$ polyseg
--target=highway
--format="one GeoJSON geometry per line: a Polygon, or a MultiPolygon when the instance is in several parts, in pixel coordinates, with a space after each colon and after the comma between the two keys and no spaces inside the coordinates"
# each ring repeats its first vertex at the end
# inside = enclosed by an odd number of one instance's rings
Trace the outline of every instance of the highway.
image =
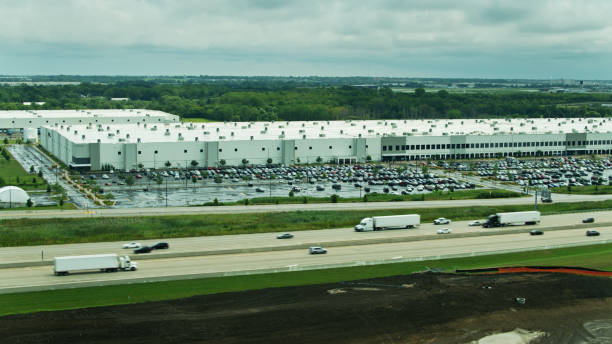
{"type": "MultiPolygon", "coordinates": [[[[525,204],[533,204],[535,199],[531,197],[488,199],[456,200],[424,201],[392,202],[333,203],[314,204],[316,203],[302,204],[260,205],[236,206],[213,206],[153,208],[110,208],[106,209],[100,208],[93,209],[61,210],[16,210],[0,212],[0,219],[35,218],[71,218],[106,217],[153,216],[186,215],[217,214],[251,213],[272,212],[303,211],[333,211],[356,210],[401,209],[437,208],[452,207],[491,206],[525,204]]],[[[565,202],[575,202],[598,201],[611,199],[612,195],[574,195],[556,194],[552,197],[556,203],[565,202]]]]}
{"type": "Polygon", "coordinates": [[[475,255],[506,250],[540,249],[557,245],[580,245],[609,242],[612,237],[612,227],[600,228],[601,237],[586,237],[583,229],[549,231],[541,236],[531,236],[526,233],[406,242],[368,245],[336,247],[330,249],[327,255],[311,255],[304,249],[250,253],[146,260],[138,261],[140,270],[132,272],[102,273],[97,272],[72,274],[68,276],[54,276],[50,266],[2,269],[2,279],[0,279],[0,294],[30,290],[39,290],[123,283],[192,278],[213,274],[252,273],[262,269],[277,269],[282,270],[311,268],[337,264],[351,264],[358,265],[381,260],[395,261],[411,259],[417,260],[450,255],[475,255]]]}
{"type": "Polygon", "coordinates": [[[278,233],[265,233],[150,240],[136,240],[143,244],[151,244],[162,240],[170,243],[170,250],[157,250],[150,254],[134,255],[131,250],[121,248],[125,242],[107,242],[58,245],[11,247],[0,248],[0,267],[16,264],[31,265],[40,264],[43,260],[50,265],[54,256],[112,253],[132,255],[133,259],[157,257],[166,255],[206,255],[279,250],[284,249],[303,248],[316,245],[348,246],[387,242],[423,240],[426,236],[435,237],[438,228],[448,227],[454,232],[449,236],[487,234],[521,230],[526,231],[536,228],[543,230],[567,226],[590,228],[603,225],[612,225],[612,211],[591,213],[575,213],[543,216],[540,224],[535,226],[514,226],[491,229],[485,229],[479,226],[475,227],[468,226],[469,221],[454,222],[449,225],[435,225],[425,222],[415,229],[393,230],[357,233],[351,228],[329,229],[294,232],[295,238],[279,240],[275,238],[278,233]],[[582,219],[590,216],[596,217],[596,224],[581,224],[582,219]]]}

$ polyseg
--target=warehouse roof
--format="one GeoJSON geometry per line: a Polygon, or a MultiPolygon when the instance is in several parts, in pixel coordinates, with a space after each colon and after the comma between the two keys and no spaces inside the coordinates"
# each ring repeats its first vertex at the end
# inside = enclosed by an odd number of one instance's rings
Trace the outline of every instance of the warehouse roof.
{"type": "Polygon", "coordinates": [[[0,111],[0,119],[18,119],[41,118],[85,118],[83,119],[100,117],[107,118],[114,117],[118,118],[123,117],[164,117],[170,120],[178,120],[178,116],[156,110],[136,109],[89,109],[87,110],[4,110],[0,111]]]}
{"type": "Polygon", "coordinates": [[[221,122],[195,123],[191,122],[156,124],[121,124],[55,125],[46,127],[56,130],[68,139],[76,143],[99,141],[105,143],[134,142],[214,141],[291,139],[376,137],[387,136],[426,136],[471,135],[531,134],[595,133],[612,133],[612,120],[604,118],[577,118],[571,119],[563,118],[561,119],[478,119],[438,120],[391,120],[345,121],[247,122],[221,122]]]}

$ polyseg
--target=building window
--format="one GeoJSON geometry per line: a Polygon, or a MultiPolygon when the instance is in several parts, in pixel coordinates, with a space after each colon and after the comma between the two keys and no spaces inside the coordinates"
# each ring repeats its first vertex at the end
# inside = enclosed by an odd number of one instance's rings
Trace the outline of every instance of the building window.
{"type": "Polygon", "coordinates": [[[401,150],[398,148],[401,146],[397,145],[395,147],[396,152],[397,151],[401,150]]]}
{"type": "Polygon", "coordinates": [[[413,150],[415,150],[415,145],[410,145],[410,149],[413,150]]]}
{"type": "Polygon", "coordinates": [[[298,150],[298,147],[296,146],[295,145],[294,150],[298,150]]]}
{"type": "Polygon", "coordinates": [[[138,151],[138,154],[141,155],[142,153],[142,151],[138,151]]]}
{"type": "Polygon", "coordinates": [[[368,145],[366,145],[365,147],[367,150],[368,146],[368,145]]]}
{"type": "Polygon", "coordinates": [[[154,154],[158,154],[158,151],[156,150],[155,149],[154,154]]]}
{"type": "Polygon", "coordinates": [[[239,150],[236,148],[233,150],[236,152],[239,150]]]}
{"type": "Polygon", "coordinates": [[[312,150],[312,146],[309,146],[309,150],[312,150]]]}
{"type": "Polygon", "coordinates": [[[387,146],[385,145],[383,145],[383,151],[387,151],[387,146]]]}
{"type": "Polygon", "coordinates": [[[121,155],[121,152],[119,150],[118,155],[121,155]]]}
{"type": "Polygon", "coordinates": [[[203,151],[203,149],[200,149],[201,154],[203,151]]]}
{"type": "Polygon", "coordinates": [[[332,149],[332,146],[329,146],[329,149],[332,149]]]}
{"type": "Polygon", "coordinates": [[[184,150],[184,153],[187,153],[187,150],[184,150]]]}
{"type": "Polygon", "coordinates": [[[280,147],[277,147],[277,151],[280,151],[280,147]]]}
{"type": "Polygon", "coordinates": [[[349,145],[349,149],[352,149],[352,145],[349,145]]]}
{"type": "Polygon", "coordinates": [[[265,147],[262,147],[262,151],[265,151],[265,147]]]}
{"type": "Polygon", "coordinates": [[[222,152],[222,149],[220,147],[219,152],[222,152]]]}

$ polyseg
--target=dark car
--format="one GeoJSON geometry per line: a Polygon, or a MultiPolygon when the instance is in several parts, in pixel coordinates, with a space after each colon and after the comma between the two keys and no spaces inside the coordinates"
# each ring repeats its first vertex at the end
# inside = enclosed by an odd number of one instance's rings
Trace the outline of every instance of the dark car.
{"type": "Polygon", "coordinates": [[[289,239],[295,237],[292,234],[288,233],[284,233],[276,236],[277,239],[289,239]]]}
{"type": "Polygon", "coordinates": [[[586,232],[586,236],[598,236],[601,234],[598,231],[594,230],[587,230],[586,232]]]}
{"type": "Polygon", "coordinates": [[[169,247],[168,243],[164,242],[158,242],[151,246],[151,249],[168,249],[169,247]]]}
{"type": "Polygon", "coordinates": [[[592,217],[587,217],[589,218],[584,218],[582,221],[582,223],[592,223],[594,222],[594,218],[592,217]]]}
{"type": "Polygon", "coordinates": [[[133,253],[135,254],[146,253],[150,253],[152,250],[152,248],[148,246],[143,246],[139,248],[134,250],[133,253]]]}
{"type": "Polygon", "coordinates": [[[530,235],[543,235],[543,232],[540,230],[532,230],[531,232],[530,230],[530,235]]]}

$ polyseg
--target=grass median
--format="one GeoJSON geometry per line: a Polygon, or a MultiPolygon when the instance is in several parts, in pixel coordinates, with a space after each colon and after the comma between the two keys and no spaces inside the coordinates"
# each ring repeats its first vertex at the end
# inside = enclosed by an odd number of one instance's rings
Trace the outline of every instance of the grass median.
{"type": "MultiPolygon", "coordinates": [[[[442,215],[455,221],[463,220],[482,219],[491,213],[533,210],[533,205],[505,205],[496,206],[408,209],[343,211],[301,211],[269,213],[217,214],[172,216],[93,218],[16,219],[0,221],[0,246],[8,247],[13,246],[45,245],[75,243],[137,240],[256,233],[309,230],[352,227],[365,217],[417,213],[421,215],[421,223],[429,222],[442,215]]],[[[612,209],[612,200],[608,201],[542,204],[538,209],[544,214],[612,209]]]]}
{"type": "Polygon", "coordinates": [[[11,314],[117,305],[183,298],[192,296],[278,287],[295,286],[337,282],[407,274],[428,269],[439,269],[443,271],[454,272],[454,270],[504,266],[547,265],[576,266],[612,271],[612,244],[602,244],[589,246],[493,255],[464,258],[355,267],[255,275],[250,275],[161,282],[82,288],[0,295],[0,316],[11,314]]]}
{"type": "Polygon", "coordinates": [[[556,193],[569,194],[592,195],[597,195],[612,194],[612,186],[608,185],[590,185],[586,186],[578,186],[564,187],[550,188],[551,192],[556,193]]]}

